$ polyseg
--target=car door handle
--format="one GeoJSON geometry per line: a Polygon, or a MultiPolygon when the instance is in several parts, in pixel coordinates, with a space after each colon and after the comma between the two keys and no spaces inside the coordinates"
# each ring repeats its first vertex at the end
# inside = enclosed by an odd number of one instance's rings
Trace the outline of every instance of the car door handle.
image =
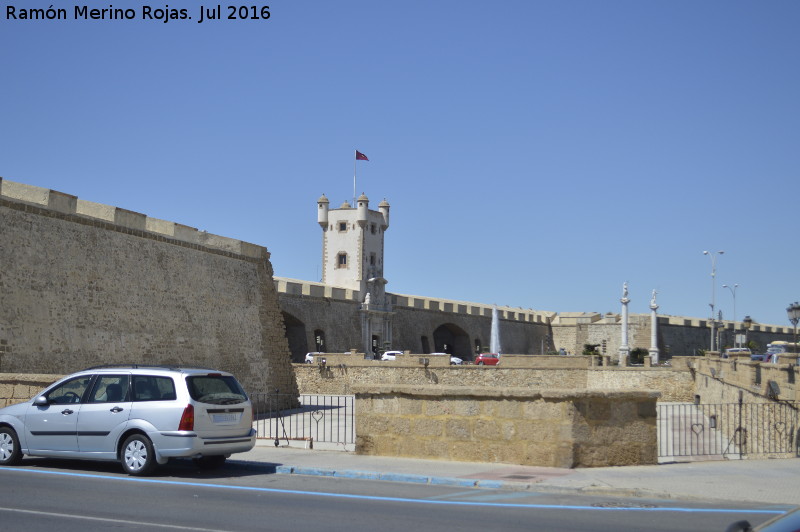
{"type": "Polygon", "coordinates": [[[66,409],[61,412],[64,415],[69,415],[73,413],[74,413],[74,411],[70,409],[66,409]]]}
{"type": "Polygon", "coordinates": [[[118,406],[116,406],[110,409],[111,412],[116,413],[123,411],[123,408],[118,406]]]}

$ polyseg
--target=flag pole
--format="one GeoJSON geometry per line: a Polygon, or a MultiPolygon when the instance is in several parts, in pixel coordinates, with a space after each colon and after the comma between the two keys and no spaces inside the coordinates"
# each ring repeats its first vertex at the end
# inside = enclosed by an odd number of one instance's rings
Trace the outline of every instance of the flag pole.
{"type": "Polygon", "coordinates": [[[355,207],[356,203],[356,182],[357,154],[357,150],[354,150],[354,175],[353,196],[353,207],[355,207]]]}

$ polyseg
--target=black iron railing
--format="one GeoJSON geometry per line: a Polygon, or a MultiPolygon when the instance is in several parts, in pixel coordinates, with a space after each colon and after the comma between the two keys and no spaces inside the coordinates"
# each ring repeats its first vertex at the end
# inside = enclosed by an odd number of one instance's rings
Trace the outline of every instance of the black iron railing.
{"type": "Polygon", "coordinates": [[[354,396],[322,395],[310,395],[290,396],[286,394],[275,393],[271,394],[262,393],[251,396],[254,407],[254,418],[258,439],[274,439],[276,447],[283,439],[287,442],[294,440],[340,444],[353,444],[355,440],[354,396]],[[296,407],[287,409],[280,407],[289,404],[300,404],[296,407]]]}
{"type": "Polygon", "coordinates": [[[696,404],[686,403],[671,403],[658,405],[658,441],[660,458],[671,457],[742,458],[748,455],[764,457],[798,454],[799,421],[797,404],[786,402],[764,403],[696,404]]]}

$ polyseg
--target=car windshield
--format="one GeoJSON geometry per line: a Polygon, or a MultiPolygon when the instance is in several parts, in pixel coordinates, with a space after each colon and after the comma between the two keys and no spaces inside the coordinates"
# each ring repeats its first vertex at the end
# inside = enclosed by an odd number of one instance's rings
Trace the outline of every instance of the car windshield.
{"type": "Polygon", "coordinates": [[[235,404],[245,402],[247,397],[244,391],[234,377],[221,375],[202,375],[187,377],[187,384],[190,395],[195,401],[211,404],[235,404]]]}

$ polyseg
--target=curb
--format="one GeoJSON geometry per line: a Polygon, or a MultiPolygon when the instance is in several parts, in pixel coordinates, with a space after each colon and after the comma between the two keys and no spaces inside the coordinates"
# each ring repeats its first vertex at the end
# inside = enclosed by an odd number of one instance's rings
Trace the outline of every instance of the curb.
{"type": "Polygon", "coordinates": [[[258,462],[229,460],[228,464],[251,469],[261,469],[268,473],[275,474],[317,476],[366,480],[378,480],[392,482],[398,482],[473,488],[518,490],[530,489],[532,485],[523,483],[481,479],[471,479],[382,472],[354,470],[341,470],[311,467],[269,464],[258,462]]]}

